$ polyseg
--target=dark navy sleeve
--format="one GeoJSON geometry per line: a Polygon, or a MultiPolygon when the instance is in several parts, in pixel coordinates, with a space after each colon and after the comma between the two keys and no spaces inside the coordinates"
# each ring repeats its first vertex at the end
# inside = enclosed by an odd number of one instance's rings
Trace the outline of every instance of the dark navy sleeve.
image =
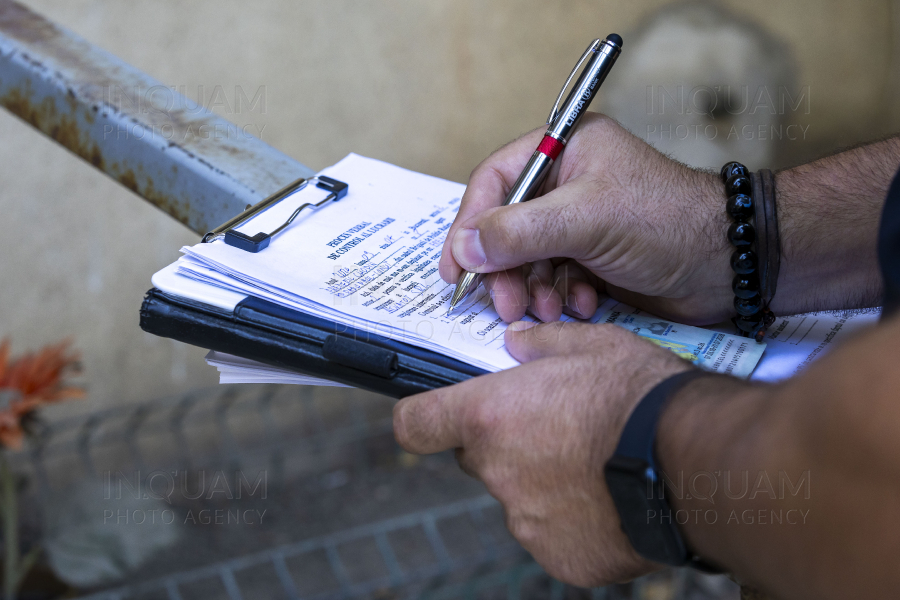
{"type": "Polygon", "coordinates": [[[883,316],[888,316],[897,310],[900,305],[900,171],[898,171],[889,189],[885,202],[880,225],[878,243],[878,256],[884,284],[884,301],[883,316]]]}

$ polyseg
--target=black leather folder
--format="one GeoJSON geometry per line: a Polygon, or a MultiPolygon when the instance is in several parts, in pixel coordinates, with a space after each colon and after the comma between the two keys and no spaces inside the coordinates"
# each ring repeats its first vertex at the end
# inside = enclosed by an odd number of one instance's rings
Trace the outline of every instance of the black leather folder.
{"type": "Polygon", "coordinates": [[[398,398],[457,383],[487,372],[481,369],[443,355],[286,308],[258,298],[248,297],[230,311],[164,292],[155,288],[147,293],[140,311],[140,327],[149,333],[197,346],[246,358],[270,365],[398,398]]]}

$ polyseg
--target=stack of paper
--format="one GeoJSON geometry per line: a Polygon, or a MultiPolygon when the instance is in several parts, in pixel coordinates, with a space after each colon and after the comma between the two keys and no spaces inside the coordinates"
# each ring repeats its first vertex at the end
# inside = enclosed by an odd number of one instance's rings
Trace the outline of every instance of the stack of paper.
{"type": "Polygon", "coordinates": [[[237,356],[219,352],[210,351],[205,358],[207,364],[215,367],[220,371],[220,384],[239,383],[268,383],[325,386],[348,387],[343,384],[298,373],[275,367],[237,356]]]}

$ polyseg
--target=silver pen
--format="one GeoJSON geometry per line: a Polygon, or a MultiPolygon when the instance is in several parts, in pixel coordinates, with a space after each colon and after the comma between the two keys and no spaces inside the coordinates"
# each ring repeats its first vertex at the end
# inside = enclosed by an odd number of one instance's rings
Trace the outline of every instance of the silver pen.
{"type": "MultiPolygon", "coordinates": [[[[537,149],[531,157],[504,201],[503,206],[524,202],[532,199],[542,186],[552,165],[563,149],[616,60],[622,48],[623,40],[618,34],[608,34],[605,40],[595,39],[588,47],[571,72],[559,95],[547,120],[548,128],[537,149]],[[559,105],[563,95],[584,61],[588,62],[565,101],[561,110],[559,105]]],[[[453,311],[462,301],[475,291],[483,278],[483,274],[464,272],[459,279],[451,299],[449,312],[453,311]]]]}

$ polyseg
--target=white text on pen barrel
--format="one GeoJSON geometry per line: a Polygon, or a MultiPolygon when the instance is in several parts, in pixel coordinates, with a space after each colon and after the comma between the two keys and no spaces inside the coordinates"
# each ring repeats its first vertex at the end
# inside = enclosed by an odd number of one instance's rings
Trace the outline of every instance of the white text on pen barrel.
{"type": "Polygon", "coordinates": [[[575,106],[573,111],[566,120],[566,125],[571,126],[577,118],[585,104],[589,102],[592,96],[593,91],[597,84],[597,79],[594,79],[589,87],[583,92],[581,97],[575,106]]]}

